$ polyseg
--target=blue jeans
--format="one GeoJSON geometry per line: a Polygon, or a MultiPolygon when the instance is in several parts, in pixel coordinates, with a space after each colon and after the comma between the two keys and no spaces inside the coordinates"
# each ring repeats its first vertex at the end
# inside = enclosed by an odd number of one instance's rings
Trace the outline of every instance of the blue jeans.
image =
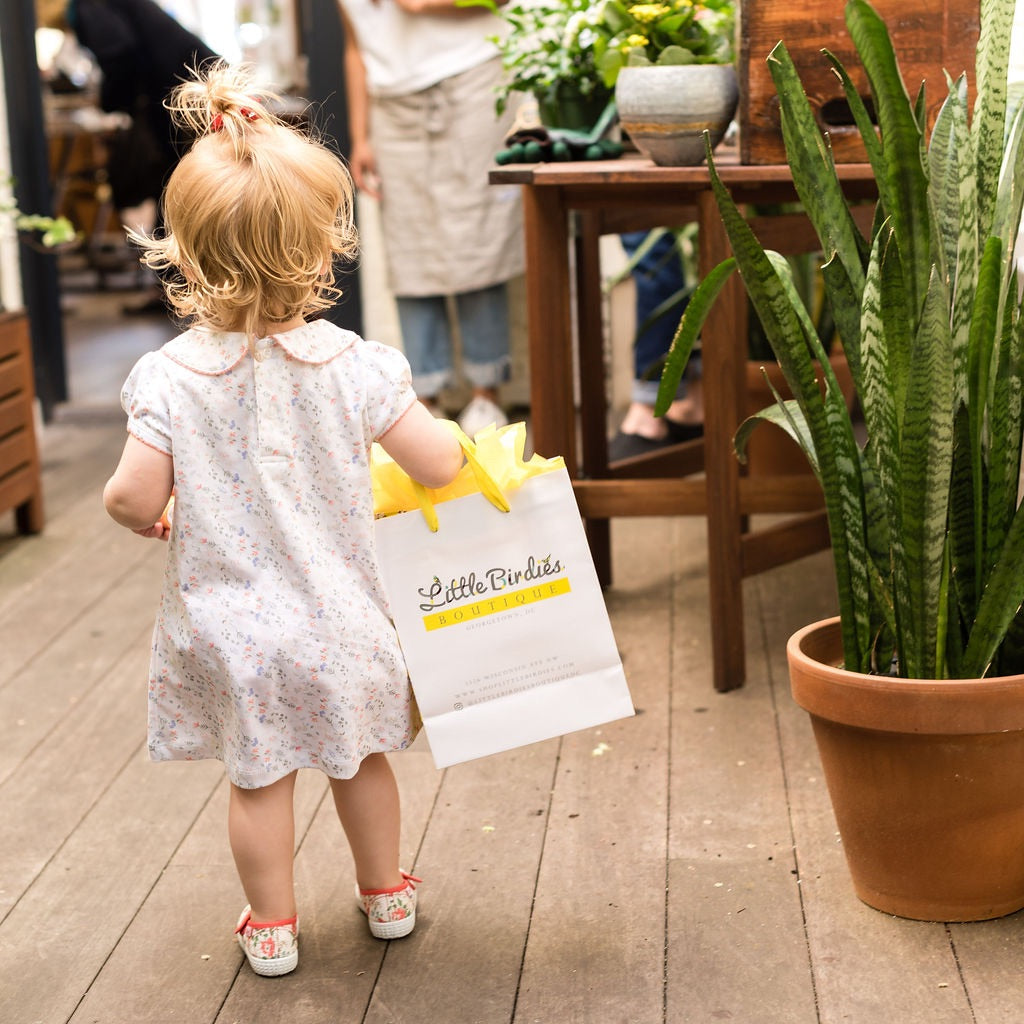
{"type": "MultiPolygon", "coordinates": [[[[507,285],[502,283],[479,290],[457,294],[454,300],[462,346],[463,372],[474,388],[492,388],[509,379],[509,338],[507,285]]],[[[446,297],[439,295],[419,297],[397,296],[396,300],[405,354],[411,364],[413,387],[422,398],[434,398],[453,378],[452,339],[446,297]]]]}
{"type": "MultiPolygon", "coordinates": [[[[686,285],[682,262],[672,233],[666,231],[635,265],[632,273],[636,291],[636,323],[638,329],[660,304],[686,285]]],[[[652,406],[657,396],[663,358],[668,352],[686,304],[685,301],[659,317],[636,337],[634,344],[634,379],[631,396],[632,401],[652,406]]],[[[628,257],[632,258],[647,236],[647,231],[624,233],[620,237],[628,257]]],[[[699,373],[699,363],[692,357],[689,372],[699,373]]],[[[685,394],[685,383],[681,381],[677,398],[685,394]]]]}

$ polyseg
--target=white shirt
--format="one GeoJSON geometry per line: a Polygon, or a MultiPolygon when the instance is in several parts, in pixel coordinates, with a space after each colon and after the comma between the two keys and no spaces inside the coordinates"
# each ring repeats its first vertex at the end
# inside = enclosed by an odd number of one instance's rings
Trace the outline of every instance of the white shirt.
{"type": "Polygon", "coordinates": [[[501,34],[505,23],[496,16],[482,14],[471,17],[407,13],[393,0],[340,0],[344,11],[355,32],[357,42],[365,64],[368,90],[371,96],[392,97],[418,92],[448,78],[477,66],[496,56],[497,48],[486,38],[501,34]]]}

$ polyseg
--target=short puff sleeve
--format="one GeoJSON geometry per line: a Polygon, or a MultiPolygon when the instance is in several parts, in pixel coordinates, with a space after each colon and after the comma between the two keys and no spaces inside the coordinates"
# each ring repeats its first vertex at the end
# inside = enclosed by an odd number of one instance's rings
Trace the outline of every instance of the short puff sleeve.
{"type": "Polygon", "coordinates": [[[363,341],[359,348],[364,374],[365,406],[372,437],[375,441],[385,434],[408,410],[416,399],[411,380],[411,368],[405,356],[399,349],[377,342],[363,341]]]}
{"type": "Polygon", "coordinates": [[[170,399],[170,389],[165,358],[157,352],[150,352],[143,356],[132,369],[122,389],[121,404],[128,417],[128,432],[143,443],[168,455],[173,455],[171,428],[170,399]]]}

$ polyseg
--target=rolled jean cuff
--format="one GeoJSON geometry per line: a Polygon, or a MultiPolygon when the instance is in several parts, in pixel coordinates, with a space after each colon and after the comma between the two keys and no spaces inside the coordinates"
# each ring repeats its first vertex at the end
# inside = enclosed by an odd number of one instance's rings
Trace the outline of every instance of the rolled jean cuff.
{"type": "MultiPolygon", "coordinates": [[[[631,401],[649,406],[654,406],[658,395],[659,383],[658,379],[650,380],[641,379],[633,381],[631,392],[631,401]]],[[[680,381],[675,396],[676,400],[683,398],[686,393],[686,384],[685,379],[680,381]]]]}
{"type": "Polygon", "coordinates": [[[475,388],[495,388],[509,379],[510,369],[510,361],[507,357],[493,362],[483,363],[475,363],[463,360],[463,371],[470,384],[475,388]]]}

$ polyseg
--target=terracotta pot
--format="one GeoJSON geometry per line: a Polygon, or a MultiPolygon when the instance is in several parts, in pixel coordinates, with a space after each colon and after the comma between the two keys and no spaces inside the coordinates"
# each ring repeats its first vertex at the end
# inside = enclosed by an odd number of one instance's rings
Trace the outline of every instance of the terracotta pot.
{"type": "MultiPolygon", "coordinates": [[[[748,471],[751,476],[808,475],[813,471],[801,448],[788,434],[773,425],[761,424],[751,433],[747,446],[748,471]]],[[[775,400],[762,372],[763,367],[771,383],[785,400],[793,396],[777,363],[751,360],[746,365],[745,416],[749,417],[773,404],[775,400]]],[[[830,357],[829,361],[849,410],[853,407],[855,394],[853,381],[846,356],[841,352],[830,357]]]]}
{"type": "Polygon", "coordinates": [[[814,623],[791,636],[787,648],[793,697],[809,714],[856,894],[868,905],[902,917],[934,921],[970,921],[999,917],[1024,908],[1024,676],[976,680],[911,680],[866,675],[842,670],[839,618],[814,623]]]}

